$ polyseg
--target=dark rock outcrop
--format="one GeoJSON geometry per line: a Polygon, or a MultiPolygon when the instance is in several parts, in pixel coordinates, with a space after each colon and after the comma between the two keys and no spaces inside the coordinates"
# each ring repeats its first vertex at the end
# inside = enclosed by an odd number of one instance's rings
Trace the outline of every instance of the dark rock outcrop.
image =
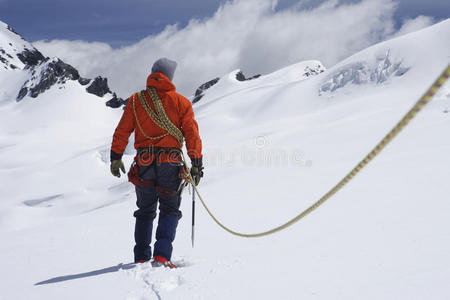
{"type": "Polygon", "coordinates": [[[16,101],[20,101],[27,96],[35,98],[54,87],[58,89],[64,89],[67,81],[73,81],[77,80],[79,84],[85,88],[87,92],[95,95],[99,97],[103,97],[111,92],[112,98],[104,104],[109,107],[118,108],[123,106],[127,101],[112,93],[108,85],[107,79],[99,76],[93,80],[81,77],[78,71],[70,65],[57,58],[51,59],[45,56],[37,49],[28,43],[19,43],[19,45],[13,45],[18,38],[24,39],[10,26],[6,24],[8,30],[16,35],[16,37],[4,43],[5,48],[0,48],[0,71],[13,69],[23,69],[27,79],[20,88],[16,101]],[[24,66],[18,61],[19,59],[24,65],[24,66]]]}
{"type": "MultiPolygon", "coordinates": [[[[220,79],[221,78],[216,78],[214,79],[209,81],[203,84],[196,90],[192,103],[196,103],[202,99],[206,90],[217,84],[220,79]]],[[[238,81],[246,81],[250,80],[255,79],[261,76],[260,74],[255,75],[249,78],[246,78],[242,71],[238,71],[235,76],[238,81]]]]}
{"type": "Polygon", "coordinates": [[[236,73],[236,79],[239,81],[246,81],[250,80],[255,79],[261,76],[261,74],[258,74],[248,78],[246,78],[242,71],[240,71],[236,73]]]}
{"type": "Polygon", "coordinates": [[[84,86],[90,83],[91,81],[91,79],[87,79],[87,78],[80,77],[78,80],[79,83],[84,86]]]}
{"type": "Polygon", "coordinates": [[[6,65],[8,64],[8,60],[3,57],[0,55],[0,62],[1,62],[6,65]]]}
{"type": "Polygon", "coordinates": [[[107,106],[113,108],[118,108],[122,106],[122,105],[126,105],[126,100],[125,102],[122,98],[118,98],[116,94],[117,93],[113,93],[113,98],[109,100],[105,103],[106,105],[107,106]]]}
{"type": "Polygon", "coordinates": [[[51,88],[54,84],[64,84],[68,80],[77,80],[80,78],[79,74],[77,70],[71,66],[65,63],[59,59],[54,59],[47,62],[32,69],[31,75],[32,75],[31,79],[26,81],[19,92],[17,99],[18,102],[23,99],[27,95],[35,99],[40,94],[51,88]]]}
{"type": "Polygon", "coordinates": [[[0,48],[0,63],[3,65],[4,69],[18,69],[18,67],[10,62],[10,59],[13,59],[13,56],[12,56],[4,50],[5,49],[0,48]]]}
{"type": "Polygon", "coordinates": [[[26,96],[28,92],[28,88],[26,87],[22,87],[17,97],[17,101],[20,101],[21,100],[26,96]]]}
{"type": "Polygon", "coordinates": [[[102,78],[101,76],[97,76],[88,88],[86,88],[86,91],[89,93],[102,97],[106,94],[111,92],[108,86],[107,79],[108,78],[102,78]]]}
{"type": "Polygon", "coordinates": [[[208,89],[212,87],[213,85],[217,84],[220,79],[221,78],[216,78],[214,79],[209,81],[203,84],[196,90],[194,98],[191,103],[195,103],[199,101],[204,96],[204,92],[208,89]]]}
{"type": "Polygon", "coordinates": [[[7,29],[17,35],[19,35],[11,26],[7,25],[7,29]]]}
{"type": "Polygon", "coordinates": [[[318,65],[313,68],[309,67],[306,67],[304,70],[304,74],[302,75],[308,77],[317,75],[324,72],[325,70],[325,69],[322,65],[318,65]]]}
{"type": "Polygon", "coordinates": [[[26,49],[22,52],[17,54],[17,57],[27,66],[24,68],[29,68],[33,66],[36,66],[45,61],[47,59],[36,49],[28,50],[30,49],[26,49]]]}

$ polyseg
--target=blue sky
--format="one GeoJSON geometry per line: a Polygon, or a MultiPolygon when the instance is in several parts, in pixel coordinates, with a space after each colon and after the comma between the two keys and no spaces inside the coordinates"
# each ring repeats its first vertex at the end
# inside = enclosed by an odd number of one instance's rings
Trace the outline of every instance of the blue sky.
{"type": "MultiPolygon", "coordinates": [[[[63,0],[0,0],[0,19],[12,26],[29,41],[62,39],[106,42],[115,48],[132,44],[150,35],[160,33],[166,25],[178,23],[182,27],[186,25],[190,19],[195,18],[200,19],[212,16],[223,1],[219,0],[83,0],[72,1],[63,0]]],[[[395,13],[395,20],[398,27],[403,19],[416,17],[420,15],[432,16],[435,20],[450,18],[450,0],[398,0],[399,6],[395,13]]],[[[308,0],[304,1],[292,0],[279,0],[277,10],[281,10],[299,3],[305,7],[314,7],[323,2],[323,0],[308,0]]],[[[358,0],[343,0],[342,2],[358,2],[358,0]]]]}

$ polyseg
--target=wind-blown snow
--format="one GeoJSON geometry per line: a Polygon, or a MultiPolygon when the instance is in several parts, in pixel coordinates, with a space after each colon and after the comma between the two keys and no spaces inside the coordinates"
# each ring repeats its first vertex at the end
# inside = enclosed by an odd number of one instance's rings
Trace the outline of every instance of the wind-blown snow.
{"type": "MultiPolygon", "coordinates": [[[[447,299],[450,294],[448,283],[450,272],[449,170],[448,165],[450,118],[450,84],[446,84],[433,101],[367,168],[326,204],[301,222],[278,234],[260,239],[239,239],[224,232],[198,207],[195,250],[190,248],[190,195],[185,190],[182,206],[184,217],[180,222],[174,253],[174,261],[183,267],[176,270],[154,269],[147,264],[132,266],[134,190],[124,177],[117,179],[109,174],[108,154],[111,136],[122,111],[107,108],[100,98],[85,93],[79,84],[68,82],[66,89],[53,88],[35,100],[0,102],[0,164],[1,198],[0,207],[1,299],[309,299],[447,299]]],[[[217,217],[236,231],[253,232],[269,229],[292,218],[319,198],[351,169],[392,127],[426,90],[450,61],[450,19],[426,29],[376,45],[350,57],[331,69],[307,78],[303,77],[305,67],[313,66],[319,62],[304,62],[250,81],[238,82],[234,72],[221,78],[194,107],[204,144],[206,170],[199,189],[217,217]],[[367,66],[367,72],[376,70],[377,59],[388,53],[393,66],[399,62],[405,73],[387,72],[383,80],[349,81],[325,92],[322,88],[339,75],[354,71],[354,65],[367,66]]],[[[129,149],[123,160],[129,165],[134,153],[129,149]]]]}

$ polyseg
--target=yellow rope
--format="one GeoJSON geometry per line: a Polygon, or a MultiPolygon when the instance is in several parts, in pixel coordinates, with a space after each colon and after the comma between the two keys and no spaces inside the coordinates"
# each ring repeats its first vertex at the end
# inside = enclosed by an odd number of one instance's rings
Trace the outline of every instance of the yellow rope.
{"type": "Polygon", "coordinates": [[[152,100],[156,110],[156,113],[153,111],[147,102],[143,91],[137,93],[137,94],[133,99],[133,108],[136,122],[140,130],[144,136],[148,139],[159,139],[168,135],[172,135],[178,142],[181,149],[184,142],[184,137],[180,129],[177,128],[172,122],[167,115],[165,111],[161,100],[156,92],[155,88],[149,87],[147,90],[152,100]],[[153,122],[162,129],[166,131],[166,133],[160,136],[156,137],[151,137],[146,134],[143,129],[138,119],[135,104],[135,97],[137,96],[141,104],[153,122]]]}
{"type": "MultiPolygon", "coordinates": [[[[142,134],[148,139],[159,139],[164,137],[168,135],[170,133],[166,133],[162,135],[155,137],[151,137],[146,134],[141,126],[141,125],[138,118],[135,105],[135,97],[133,97],[132,101],[134,114],[135,116],[136,122],[142,134]]],[[[150,112],[149,114],[150,118],[156,123],[156,121],[150,116],[150,112]]],[[[140,99],[141,100],[141,104],[142,104],[142,100],[140,99]]],[[[146,107],[143,104],[144,108],[146,107]]],[[[136,95],[139,96],[139,94],[136,95]]],[[[150,110],[151,112],[151,109],[150,110]]]]}
{"type": "MultiPolygon", "coordinates": [[[[362,160],[340,181],[330,190],[316,202],[308,208],[292,219],[284,224],[270,230],[264,232],[251,234],[237,232],[230,229],[221,223],[212,213],[201,196],[196,186],[192,185],[202,204],[213,220],[223,229],[231,234],[242,237],[250,238],[266,236],[282,230],[296,223],[316,209],[335,194],[351,180],[377,155],[383,150],[388,143],[392,141],[403,128],[407,126],[409,122],[413,119],[424,106],[430,102],[432,98],[440,89],[450,76],[450,66],[449,64],[445,70],[422,97],[416,103],[397,124],[375,147],[366,157],[362,160]]],[[[193,182],[191,174],[189,174],[189,180],[193,182]]],[[[184,155],[182,159],[186,162],[184,155]]]]}
{"type": "Polygon", "coordinates": [[[180,146],[180,148],[182,148],[184,143],[184,138],[183,134],[179,128],[173,124],[173,123],[169,118],[166,113],[161,100],[158,95],[154,87],[149,87],[147,90],[152,100],[154,105],[160,121],[163,127],[162,128],[164,129],[177,140],[180,146]]]}

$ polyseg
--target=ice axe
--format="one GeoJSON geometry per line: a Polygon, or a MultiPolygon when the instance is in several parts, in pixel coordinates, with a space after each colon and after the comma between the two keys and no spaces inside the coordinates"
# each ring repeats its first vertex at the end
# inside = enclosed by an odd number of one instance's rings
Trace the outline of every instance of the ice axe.
{"type": "Polygon", "coordinates": [[[193,186],[192,189],[192,227],[191,236],[192,246],[194,249],[194,244],[195,226],[195,190],[193,186]]]}
{"type": "Polygon", "coordinates": [[[183,180],[180,184],[178,188],[178,193],[181,194],[184,188],[185,187],[190,184],[192,185],[192,226],[191,237],[192,247],[194,248],[195,227],[195,191],[194,184],[195,184],[186,165],[187,164],[183,164],[181,169],[180,172],[180,176],[183,180]]]}

